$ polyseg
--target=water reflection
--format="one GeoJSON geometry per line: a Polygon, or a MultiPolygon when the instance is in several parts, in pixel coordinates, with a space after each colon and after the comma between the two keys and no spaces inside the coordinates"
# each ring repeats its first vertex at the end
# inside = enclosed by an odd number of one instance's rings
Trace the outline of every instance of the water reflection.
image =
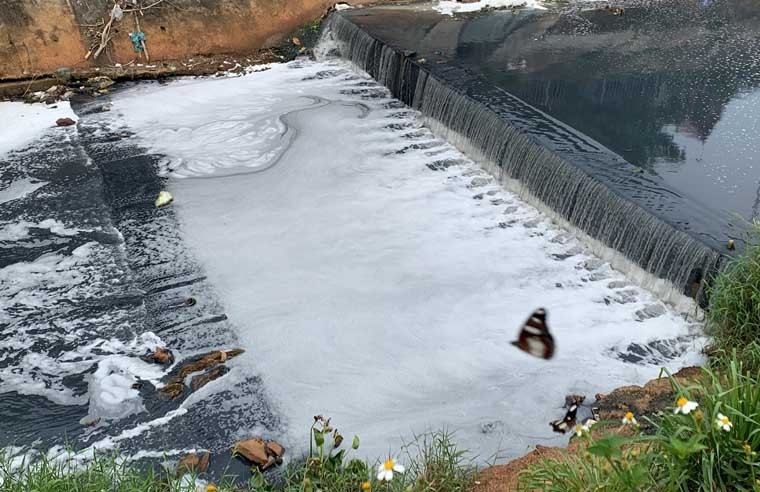
{"type": "MultiPolygon", "coordinates": [[[[718,230],[729,227],[736,212],[747,219],[758,213],[760,177],[756,164],[760,147],[760,4],[752,0],[680,0],[653,4],[646,8],[628,8],[623,11],[604,9],[566,12],[528,11],[502,11],[449,17],[427,12],[422,8],[358,14],[353,20],[389,44],[415,50],[434,70],[451,64],[480,76],[600,142],[648,174],[659,178],[687,201],[700,205],[691,212],[692,216],[707,208],[721,218],[714,226],[718,230]]],[[[713,237],[734,233],[727,229],[713,237]]]]}
{"type": "Polygon", "coordinates": [[[632,163],[661,177],[683,195],[724,213],[738,213],[747,218],[757,214],[758,177],[757,156],[760,143],[760,27],[758,7],[738,2],[693,5],[682,2],[651,9],[627,9],[622,16],[603,9],[568,15],[505,12],[463,21],[455,54],[457,62],[482,72],[487,78],[553,116],[591,136],[632,163]]]}

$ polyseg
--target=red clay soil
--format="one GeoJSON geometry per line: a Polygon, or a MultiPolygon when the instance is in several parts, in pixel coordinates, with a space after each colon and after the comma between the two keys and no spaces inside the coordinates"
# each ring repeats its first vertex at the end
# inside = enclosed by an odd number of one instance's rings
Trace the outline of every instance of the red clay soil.
{"type": "MultiPolygon", "coordinates": [[[[151,7],[138,14],[129,11],[128,3],[122,1],[125,11],[122,20],[113,23],[112,36],[107,48],[96,60],[89,52],[99,46],[101,36],[114,4],[113,0],[35,0],[0,0],[0,81],[7,80],[37,78],[63,67],[75,69],[128,63],[136,58],[136,53],[128,33],[139,30],[145,33],[150,62],[182,59],[196,55],[209,55],[251,53],[278,43],[287,33],[323,15],[337,0],[139,0],[139,5],[151,7]]],[[[362,3],[377,3],[384,0],[370,0],[362,3]]],[[[346,0],[356,5],[357,0],[346,0]]]]}
{"type": "MultiPolygon", "coordinates": [[[[627,386],[619,388],[606,395],[598,394],[595,406],[599,407],[601,420],[620,420],[627,411],[632,411],[636,416],[651,415],[673,406],[675,397],[668,379],[664,377],[649,381],[643,386],[627,386]]],[[[518,476],[520,472],[541,459],[560,460],[577,451],[577,444],[571,442],[567,448],[539,446],[528,454],[502,465],[493,466],[479,472],[473,492],[511,492],[517,490],[518,476]]],[[[699,378],[702,370],[698,367],[687,367],[674,374],[675,379],[684,384],[699,378]]]]}

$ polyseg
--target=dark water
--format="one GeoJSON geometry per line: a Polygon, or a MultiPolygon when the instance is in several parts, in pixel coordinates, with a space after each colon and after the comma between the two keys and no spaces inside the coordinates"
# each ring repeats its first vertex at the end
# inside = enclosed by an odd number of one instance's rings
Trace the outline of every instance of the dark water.
{"type": "MultiPolygon", "coordinates": [[[[181,454],[187,449],[210,450],[213,454],[210,471],[217,476],[224,470],[247,470],[230,456],[230,448],[240,427],[270,429],[280,426],[263,393],[263,385],[256,375],[239,375],[233,368],[224,380],[234,377],[224,389],[200,396],[187,390],[174,400],[161,399],[151,381],[137,381],[142,408],[123,418],[105,418],[93,426],[81,419],[94,413],[93,402],[102,398],[92,390],[96,371],[113,363],[109,372],[132,378],[130,364],[142,364],[138,358],[146,352],[143,336],[156,336],[175,353],[178,365],[213,350],[238,347],[237,338],[203,272],[181,241],[177,220],[171,208],[156,209],[153,201],[165,184],[156,172],[157,157],[130,143],[132,135],[123,129],[106,127],[96,118],[107,101],[102,98],[94,101],[83,99],[72,104],[80,119],[76,130],[50,130],[29,148],[0,157],[0,189],[20,179],[47,183],[38,192],[0,205],[0,225],[31,223],[27,239],[0,238],[0,391],[0,450],[12,445],[23,448],[17,452],[58,452],[63,445],[77,450],[93,446],[107,453],[114,451],[161,460],[163,452],[181,454]],[[52,219],[66,226],[66,232],[41,226],[52,219]],[[198,300],[194,307],[182,305],[187,296],[198,300]],[[238,401],[242,393],[254,400],[238,401]]],[[[158,379],[165,383],[177,370],[177,366],[160,370],[158,379]]]]}
{"type": "Polygon", "coordinates": [[[634,165],[659,197],[654,199],[623,192],[663,219],[723,252],[728,237],[740,237],[748,219],[759,216],[760,200],[760,3],[745,1],[703,2],[660,2],[648,7],[627,7],[621,16],[605,9],[561,12],[533,11],[505,11],[447,16],[420,7],[367,9],[347,12],[349,19],[377,39],[410,55],[434,74],[460,69],[470,76],[468,91],[477,83],[486,83],[504,90],[588,136],[634,165]]]}

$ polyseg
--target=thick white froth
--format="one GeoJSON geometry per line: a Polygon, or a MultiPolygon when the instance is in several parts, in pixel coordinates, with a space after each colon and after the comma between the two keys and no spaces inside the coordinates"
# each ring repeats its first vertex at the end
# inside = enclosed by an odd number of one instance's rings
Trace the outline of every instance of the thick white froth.
{"type": "Polygon", "coordinates": [[[44,186],[49,183],[42,181],[32,180],[27,178],[13,181],[1,190],[0,191],[0,205],[17,199],[22,198],[31,193],[44,186]]]}
{"type": "Polygon", "coordinates": [[[61,236],[73,236],[86,230],[66,226],[63,222],[53,219],[46,219],[37,223],[24,220],[8,223],[4,225],[0,225],[0,242],[7,241],[17,241],[29,237],[29,231],[31,228],[46,229],[52,233],[61,236]]]}
{"type": "MultiPolygon", "coordinates": [[[[261,376],[290,430],[286,442],[297,449],[308,442],[307,428],[314,414],[330,415],[345,434],[361,434],[363,454],[376,458],[415,433],[443,427],[455,430],[461,444],[485,460],[498,451],[513,457],[536,443],[560,444],[566,439],[552,434],[548,422],[561,418],[566,393],[593,394],[624,384],[641,383],[659,373],[657,366],[627,364],[611,356],[609,348],[690,334],[686,321],[673,309],[658,317],[639,321],[636,312],[658,300],[637,287],[621,304],[619,290],[608,285],[625,277],[591,256],[574,238],[496,184],[477,165],[418,125],[417,113],[397,106],[382,89],[341,61],[274,66],[268,71],[239,78],[143,86],[116,96],[109,118],[114,126],[125,120],[144,143],[167,155],[167,165],[177,177],[169,185],[185,236],[222,298],[247,352],[236,360],[236,369],[261,376]],[[558,346],[551,362],[532,357],[510,345],[526,318],[539,307],[547,308],[547,322],[558,346]],[[433,172],[428,165],[444,159],[461,159],[464,164],[433,172]]],[[[693,350],[671,364],[675,366],[700,359],[693,350]]],[[[230,383],[222,377],[216,387],[230,383]]]]}
{"type": "Polygon", "coordinates": [[[448,15],[452,15],[456,13],[475,12],[487,8],[507,8],[514,7],[540,9],[545,9],[541,1],[535,0],[482,0],[471,2],[460,2],[452,0],[442,0],[433,4],[433,8],[440,13],[448,15]]]}
{"type": "Polygon", "coordinates": [[[76,118],[68,102],[62,101],[48,107],[44,104],[27,104],[19,102],[0,102],[0,121],[4,124],[0,133],[0,156],[10,151],[23,148],[48,131],[70,131],[65,129],[56,128],[56,120],[60,118],[76,118]]]}

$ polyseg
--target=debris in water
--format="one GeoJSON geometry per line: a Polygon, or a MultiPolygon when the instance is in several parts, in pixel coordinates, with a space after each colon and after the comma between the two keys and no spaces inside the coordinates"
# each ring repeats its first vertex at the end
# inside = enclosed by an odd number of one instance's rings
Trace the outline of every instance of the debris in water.
{"type": "Polygon", "coordinates": [[[731,239],[727,242],[727,249],[732,251],[735,250],[735,240],[731,239]]]}
{"type": "Polygon", "coordinates": [[[185,387],[182,381],[174,381],[169,383],[163,387],[159,390],[159,394],[160,398],[165,399],[175,399],[181,395],[184,391],[185,387]]]}
{"type": "Polygon", "coordinates": [[[190,386],[192,391],[196,391],[204,386],[210,382],[217,379],[222,376],[226,374],[229,370],[226,366],[222,365],[217,365],[210,370],[200,375],[193,377],[191,381],[190,386]]]}
{"type": "Polygon", "coordinates": [[[155,205],[158,209],[173,202],[173,196],[169,192],[165,191],[161,191],[155,201],[155,205]]]}
{"type": "Polygon", "coordinates": [[[86,81],[87,85],[97,90],[104,90],[111,86],[115,83],[113,80],[106,76],[99,76],[91,78],[86,81]]]}
{"type": "Polygon", "coordinates": [[[169,383],[158,391],[162,398],[174,399],[183,394],[185,386],[184,382],[188,375],[198,372],[204,372],[204,373],[193,377],[190,383],[191,390],[196,391],[211,381],[217,379],[227,373],[230,369],[219,365],[225,363],[229,359],[234,357],[244,352],[241,348],[227,351],[219,350],[205,355],[201,358],[195,361],[182,365],[176,375],[170,379],[169,383]]]}
{"type": "Polygon", "coordinates": [[[169,350],[163,347],[157,347],[151,354],[150,352],[142,356],[141,359],[146,362],[159,364],[170,365],[174,362],[174,358],[173,353],[169,350]]]}
{"type": "Polygon", "coordinates": [[[278,443],[271,441],[265,441],[260,438],[253,438],[237,442],[233,448],[233,454],[240,456],[257,465],[264,471],[273,465],[278,465],[282,463],[282,457],[284,454],[284,448],[278,443]]]}
{"type": "Polygon", "coordinates": [[[206,451],[200,459],[195,453],[190,453],[182,457],[179,461],[176,468],[176,474],[181,475],[187,473],[203,473],[208,469],[210,458],[210,453],[206,451]]]}
{"type": "Polygon", "coordinates": [[[578,405],[582,405],[585,400],[585,395],[571,394],[570,395],[566,395],[565,400],[565,406],[570,408],[573,404],[578,405]]]}
{"type": "Polygon", "coordinates": [[[65,118],[60,118],[56,120],[56,125],[60,127],[70,126],[75,124],[76,122],[72,119],[67,117],[65,118]]]}

